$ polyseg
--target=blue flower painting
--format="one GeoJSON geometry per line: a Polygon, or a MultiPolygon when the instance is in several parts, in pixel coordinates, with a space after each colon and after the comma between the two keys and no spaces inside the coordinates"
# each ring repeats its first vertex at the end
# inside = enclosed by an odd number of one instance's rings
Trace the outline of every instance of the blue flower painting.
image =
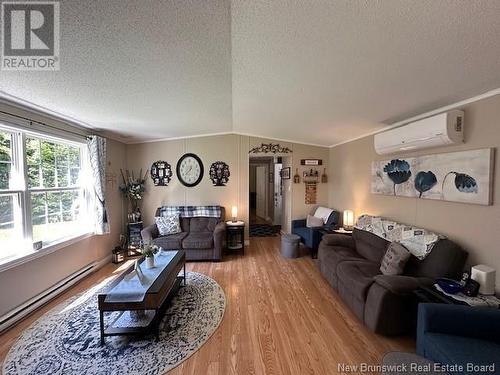
{"type": "Polygon", "coordinates": [[[371,193],[392,196],[417,198],[487,205],[491,205],[493,173],[493,160],[494,150],[490,148],[454,152],[404,157],[373,161],[371,169],[371,193]]]}
{"type": "Polygon", "coordinates": [[[402,184],[406,182],[410,179],[411,175],[410,165],[407,161],[398,159],[393,159],[383,169],[387,174],[393,183],[393,194],[396,195],[396,185],[402,184]]]}
{"type": "Polygon", "coordinates": [[[419,198],[421,198],[424,192],[431,190],[437,183],[437,179],[435,174],[431,171],[423,172],[425,171],[421,171],[419,172],[418,172],[415,178],[414,185],[415,183],[415,188],[419,193],[419,198]]]}
{"type": "Polygon", "coordinates": [[[447,173],[443,180],[443,192],[444,190],[444,185],[448,176],[454,174],[455,178],[454,183],[457,190],[464,193],[478,193],[478,186],[476,180],[471,176],[467,174],[463,173],[453,172],[454,171],[447,173]]]}

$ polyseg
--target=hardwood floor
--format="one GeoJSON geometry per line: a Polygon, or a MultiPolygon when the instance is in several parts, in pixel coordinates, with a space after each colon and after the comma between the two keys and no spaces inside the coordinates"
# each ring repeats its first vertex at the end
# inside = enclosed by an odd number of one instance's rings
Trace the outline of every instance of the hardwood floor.
{"type": "MultiPolygon", "coordinates": [[[[250,247],[245,249],[245,255],[229,255],[220,263],[198,262],[188,263],[187,269],[209,275],[221,285],[226,293],[227,303],[225,315],[219,328],[203,347],[191,357],[168,374],[338,374],[338,363],[355,364],[364,363],[379,364],[384,354],[390,351],[414,351],[414,343],[412,338],[390,339],[375,335],[366,329],[343,303],[322,277],[308,254],[296,259],[283,259],[279,253],[279,237],[269,238],[252,238],[250,247]]],[[[0,359],[2,363],[9,349],[23,330],[44,313],[62,301],[119,272],[116,266],[110,264],[89,277],[5,333],[0,336],[0,359]]]]}

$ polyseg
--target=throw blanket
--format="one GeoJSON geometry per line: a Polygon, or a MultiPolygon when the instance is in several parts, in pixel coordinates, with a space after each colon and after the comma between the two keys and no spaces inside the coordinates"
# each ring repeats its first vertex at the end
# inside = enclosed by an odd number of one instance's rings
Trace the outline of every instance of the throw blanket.
{"type": "Polygon", "coordinates": [[[199,217],[210,217],[221,218],[221,206],[165,206],[160,208],[159,216],[166,216],[170,214],[179,214],[180,217],[188,218],[199,217]]]}
{"type": "Polygon", "coordinates": [[[437,242],[445,237],[428,231],[423,229],[417,228],[392,221],[379,217],[366,215],[362,215],[358,220],[356,224],[356,228],[370,232],[380,237],[392,242],[398,242],[408,249],[409,252],[420,260],[424,259],[432,250],[432,249],[437,242]]]}

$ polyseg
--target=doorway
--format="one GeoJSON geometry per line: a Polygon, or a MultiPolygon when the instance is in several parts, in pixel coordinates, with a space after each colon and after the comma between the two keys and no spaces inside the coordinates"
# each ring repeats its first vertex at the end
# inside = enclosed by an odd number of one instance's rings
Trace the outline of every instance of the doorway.
{"type": "Polygon", "coordinates": [[[282,182],[280,172],[282,168],[282,162],[281,157],[257,156],[252,156],[249,160],[249,205],[250,237],[260,237],[275,236],[280,232],[282,221],[282,211],[283,207],[282,200],[282,182]]]}

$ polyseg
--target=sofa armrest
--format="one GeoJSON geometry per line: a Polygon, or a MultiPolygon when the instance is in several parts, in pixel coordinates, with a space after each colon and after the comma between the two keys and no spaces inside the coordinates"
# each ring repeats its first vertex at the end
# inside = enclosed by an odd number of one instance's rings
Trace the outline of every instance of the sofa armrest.
{"type": "Polygon", "coordinates": [[[298,219],[296,220],[292,220],[292,228],[306,227],[306,219],[298,219]]]}
{"type": "Polygon", "coordinates": [[[216,260],[221,260],[222,258],[222,254],[224,235],[225,237],[226,226],[225,222],[221,222],[216,225],[216,226],[213,233],[214,243],[214,254],[213,259],[216,260]]]}
{"type": "Polygon", "coordinates": [[[350,236],[349,236],[342,234],[326,234],[322,236],[322,242],[327,245],[334,246],[338,246],[347,247],[353,249],[355,249],[355,244],[354,239],[350,236]]]}
{"type": "Polygon", "coordinates": [[[157,227],[155,223],[151,225],[146,227],[141,231],[141,236],[144,243],[150,243],[151,241],[159,236],[159,232],[157,227]]]}
{"type": "Polygon", "coordinates": [[[439,333],[480,339],[492,341],[500,343],[500,310],[492,308],[478,307],[473,307],[461,305],[437,304],[421,303],[418,307],[417,340],[417,353],[424,353],[424,337],[426,333],[439,333]]]}
{"type": "Polygon", "coordinates": [[[378,275],[373,278],[377,284],[392,292],[396,294],[407,294],[412,292],[418,288],[422,286],[430,286],[433,284],[433,280],[429,278],[419,277],[415,277],[400,275],[378,275]]]}

